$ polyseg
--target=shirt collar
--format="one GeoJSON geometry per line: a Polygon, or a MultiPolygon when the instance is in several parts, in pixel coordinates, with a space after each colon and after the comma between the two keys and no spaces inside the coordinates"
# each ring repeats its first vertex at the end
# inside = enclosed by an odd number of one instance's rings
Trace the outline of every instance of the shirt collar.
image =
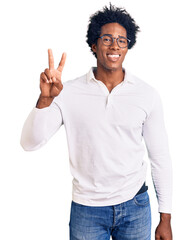
{"type": "MultiPolygon", "coordinates": [[[[123,69],[125,73],[124,80],[122,81],[134,84],[134,79],[132,75],[124,68],[123,69]]],[[[88,84],[91,80],[96,80],[96,79],[93,72],[96,67],[91,67],[91,68],[87,74],[86,79],[88,84]]]]}

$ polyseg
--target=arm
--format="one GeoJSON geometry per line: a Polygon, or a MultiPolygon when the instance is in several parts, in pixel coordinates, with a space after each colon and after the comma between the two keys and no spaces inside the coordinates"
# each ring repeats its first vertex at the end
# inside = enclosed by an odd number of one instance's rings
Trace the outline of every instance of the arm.
{"type": "Polygon", "coordinates": [[[169,151],[168,140],[164,122],[164,117],[162,103],[159,94],[155,91],[152,109],[147,118],[144,124],[143,129],[143,135],[151,165],[151,170],[152,178],[155,189],[159,207],[158,211],[160,212],[160,222],[156,230],[157,237],[160,236],[160,238],[155,239],[164,239],[171,240],[172,235],[171,230],[170,221],[171,217],[172,197],[172,164],[169,151]],[[165,237],[166,231],[167,233],[166,239],[165,237]]]}
{"type": "Polygon", "coordinates": [[[65,63],[66,55],[63,53],[61,60],[57,69],[54,68],[54,60],[53,55],[51,49],[48,50],[49,69],[45,69],[45,71],[41,73],[40,78],[40,87],[41,93],[35,108],[31,112],[26,121],[23,127],[21,138],[21,144],[25,151],[30,151],[35,150],[39,148],[46,143],[51,136],[55,133],[62,123],[62,119],[61,112],[58,106],[54,101],[54,98],[59,95],[63,87],[61,80],[62,71],[65,63]]]}
{"type": "Polygon", "coordinates": [[[37,150],[47,142],[55,132],[59,129],[62,124],[62,119],[61,112],[59,108],[56,103],[53,102],[49,107],[46,107],[42,109],[36,108],[33,109],[29,115],[25,122],[22,130],[21,139],[20,143],[24,150],[29,151],[37,150]]]}

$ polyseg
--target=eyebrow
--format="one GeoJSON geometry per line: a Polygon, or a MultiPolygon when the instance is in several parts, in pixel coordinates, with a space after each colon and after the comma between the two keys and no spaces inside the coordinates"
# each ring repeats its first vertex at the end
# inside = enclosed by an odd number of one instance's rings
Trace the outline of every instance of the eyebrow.
{"type": "MultiPolygon", "coordinates": [[[[106,36],[111,36],[112,38],[112,34],[102,34],[106,36]]],[[[118,37],[125,38],[126,38],[126,37],[119,35],[118,36],[118,37]]]]}

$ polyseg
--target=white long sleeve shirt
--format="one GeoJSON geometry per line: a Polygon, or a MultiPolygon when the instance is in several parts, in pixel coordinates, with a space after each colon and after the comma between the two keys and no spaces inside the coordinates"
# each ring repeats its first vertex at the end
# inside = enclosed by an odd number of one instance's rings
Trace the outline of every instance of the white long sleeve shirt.
{"type": "Polygon", "coordinates": [[[71,173],[73,177],[72,200],[83,205],[94,206],[106,206],[118,204],[133,198],[144,182],[146,178],[147,163],[143,159],[144,151],[146,146],[151,165],[151,173],[159,205],[158,212],[171,213],[172,201],[172,165],[169,151],[167,134],[165,129],[163,112],[161,100],[157,90],[142,80],[133,75],[126,70],[124,79],[121,83],[114,87],[110,93],[105,84],[101,81],[95,79],[92,67],[89,72],[83,76],[63,83],[63,90],[54,100],[50,106],[42,109],[34,108],[29,115],[23,127],[21,138],[21,145],[26,151],[36,150],[46,143],[55,132],[63,125],[66,130],[69,153],[69,160],[71,173]],[[143,143],[144,138],[145,146],[143,143]]]}

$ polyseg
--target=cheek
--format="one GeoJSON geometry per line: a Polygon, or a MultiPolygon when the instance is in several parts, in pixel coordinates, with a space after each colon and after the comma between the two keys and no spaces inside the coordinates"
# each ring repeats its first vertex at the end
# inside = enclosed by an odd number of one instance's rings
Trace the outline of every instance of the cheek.
{"type": "Polygon", "coordinates": [[[97,51],[97,55],[99,59],[100,57],[100,60],[102,60],[106,58],[106,52],[101,50],[97,51]]]}
{"type": "Polygon", "coordinates": [[[124,59],[127,53],[127,51],[126,51],[122,53],[122,59],[124,59]]]}
{"type": "Polygon", "coordinates": [[[107,48],[103,45],[102,45],[99,43],[98,43],[96,51],[98,55],[103,56],[105,56],[107,51],[107,48]]]}

